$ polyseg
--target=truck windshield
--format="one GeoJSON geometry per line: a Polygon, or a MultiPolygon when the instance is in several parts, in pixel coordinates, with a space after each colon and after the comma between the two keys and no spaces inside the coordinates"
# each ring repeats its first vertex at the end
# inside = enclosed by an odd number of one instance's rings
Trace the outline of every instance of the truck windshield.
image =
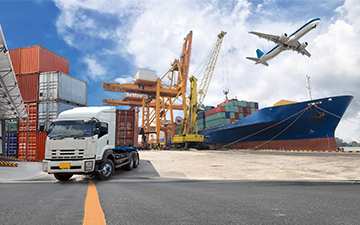
{"type": "Polygon", "coordinates": [[[94,121],[85,121],[79,120],[77,121],[57,121],[52,124],[49,131],[48,136],[48,137],[53,138],[60,137],[58,138],[71,137],[89,137],[93,135],[94,123],[94,121]]]}

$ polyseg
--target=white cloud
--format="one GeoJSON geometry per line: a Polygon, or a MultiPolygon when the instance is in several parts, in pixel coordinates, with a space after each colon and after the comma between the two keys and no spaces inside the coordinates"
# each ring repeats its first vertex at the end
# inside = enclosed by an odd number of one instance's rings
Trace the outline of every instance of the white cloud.
{"type": "MultiPolygon", "coordinates": [[[[269,106],[281,99],[300,101],[308,99],[305,83],[305,75],[311,75],[313,97],[320,97],[338,95],[345,91],[353,91],[356,99],[360,97],[360,78],[357,71],[360,60],[360,53],[356,50],[360,43],[359,33],[360,29],[360,5],[357,0],[335,1],[322,1],[321,4],[311,3],[305,5],[300,1],[292,1],[285,3],[294,8],[300,7],[303,11],[287,11],[283,1],[264,1],[257,5],[246,0],[212,1],[195,1],[185,0],[162,1],[158,0],[140,1],[105,1],[101,3],[96,0],[87,1],[77,0],[55,0],[57,7],[62,11],[56,23],[59,33],[69,45],[78,49],[84,53],[84,62],[88,65],[90,78],[99,81],[104,78],[106,71],[111,71],[106,61],[99,61],[104,57],[93,57],[97,50],[103,54],[116,54],[128,60],[134,67],[155,69],[159,77],[170,67],[170,63],[180,55],[184,38],[190,30],[194,32],[191,57],[190,76],[207,52],[220,30],[227,31],[226,40],[228,51],[228,68],[230,92],[229,97],[259,102],[261,107],[269,106]],[[269,61],[270,66],[256,65],[252,61],[246,60],[246,56],[255,56],[255,49],[269,50],[274,45],[247,33],[252,30],[279,35],[285,32],[290,34],[311,18],[304,15],[304,11],[313,16],[323,15],[322,20],[318,27],[305,36],[300,41],[306,41],[310,44],[306,49],[313,55],[309,58],[287,51],[269,61]],[[314,8],[324,10],[318,13],[314,8]]],[[[221,55],[217,64],[205,103],[215,105],[224,100],[221,61],[221,55]]],[[[357,128],[345,125],[341,121],[337,134],[360,140],[360,135],[350,135],[347,128],[355,132],[357,128]]],[[[351,104],[345,118],[359,121],[359,105],[351,104]]],[[[116,79],[117,82],[129,82],[129,76],[121,76],[116,79]]],[[[128,74],[136,72],[130,70],[128,74]]]]}
{"type": "Polygon", "coordinates": [[[83,61],[87,66],[88,69],[87,74],[92,80],[96,80],[96,81],[104,79],[104,75],[107,73],[106,69],[95,57],[91,56],[88,56],[84,58],[83,61]]]}

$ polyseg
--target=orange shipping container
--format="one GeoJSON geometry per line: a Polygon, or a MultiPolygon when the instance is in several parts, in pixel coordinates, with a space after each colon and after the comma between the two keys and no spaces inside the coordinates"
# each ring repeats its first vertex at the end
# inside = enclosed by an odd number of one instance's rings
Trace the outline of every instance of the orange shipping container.
{"type": "Polygon", "coordinates": [[[17,76],[18,85],[24,102],[36,102],[38,99],[39,76],[39,74],[38,73],[34,73],[32,74],[21,75],[17,76]]]}
{"type": "Polygon", "coordinates": [[[18,158],[29,161],[42,161],[44,158],[47,133],[45,132],[19,132],[18,135],[18,158]]]}
{"type": "Polygon", "coordinates": [[[35,101],[35,103],[24,103],[25,107],[28,117],[28,119],[22,120],[19,121],[18,130],[21,132],[30,131],[34,132],[37,131],[37,117],[38,105],[35,101]]]}
{"type": "Polygon", "coordinates": [[[39,46],[35,46],[17,49],[10,50],[10,54],[15,73],[16,74],[25,74],[34,73],[55,71],[59,71],[64,73],[69,74],[69,60],[66,59],[38,45],[39,46]]]}
{"type": "Polygon", "coordinates": [[[37,140],[36,136],[36,132],[19,132],[18,135],[18,158],[21,159],[29,161],[35,161],[36,159],[36,140],[37,140]]]}
{"type": "Polygon", "coordinates": [[[10,57],[13,67],[15,73],[16,75],[19,70],[20,72],[20,55],[21,49],[14,49],[9,51],[10,57]]]}

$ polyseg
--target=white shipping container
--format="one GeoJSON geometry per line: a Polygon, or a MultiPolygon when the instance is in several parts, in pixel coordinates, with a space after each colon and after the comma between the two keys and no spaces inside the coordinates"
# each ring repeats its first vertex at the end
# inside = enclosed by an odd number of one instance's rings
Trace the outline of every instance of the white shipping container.
{"type": "Polygon", "coordinates": [[[133,82],[134,80],[134,84],[142,84],[146,85],[153,84],[155,83],[157,78],[156,75],[156,71],[145,69],[143,69],[139,68],[136,73],[133,82]]]}
{"type": "Polygon", "coordinates": [[[56,71],[52,72],[48,72],[40,73],[39,80],[39,101],[55,101],[62,100],[73,104],[77,104],[80,106],[86,106],[87,102],[87,83],[85,82],[70,76],[61,72],[56,71]]]}
{"type": "Polygon", "coordinates": [[[66,110],[75,108],[77,106],[70,104],[62,102],[50,101],[42,101],[44,102],[39,102],[38,107],[38,130],[40,130],[40,127],[43,126],[45,130],[48,130],[51,124],[57,117],[61,112],[66,110]]]}

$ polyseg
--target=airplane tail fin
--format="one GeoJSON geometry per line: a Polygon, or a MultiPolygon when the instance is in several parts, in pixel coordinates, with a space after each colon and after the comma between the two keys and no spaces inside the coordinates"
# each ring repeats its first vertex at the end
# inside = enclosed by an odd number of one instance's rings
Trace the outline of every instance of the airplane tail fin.
{"type": "Polygon", "coordinates": [[[259,58],[261,58],[262,54],[263,55],[265,54],[259,49],[256,50],[257,56],[259,58]]]}

